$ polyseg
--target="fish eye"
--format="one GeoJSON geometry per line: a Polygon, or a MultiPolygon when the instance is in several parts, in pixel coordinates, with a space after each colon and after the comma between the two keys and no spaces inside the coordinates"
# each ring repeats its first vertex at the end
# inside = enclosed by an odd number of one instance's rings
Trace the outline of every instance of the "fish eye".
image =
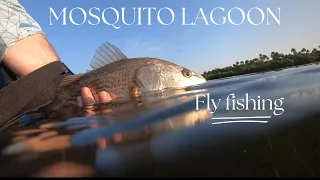
{"type": "Polygon", "coordinates": [[[183,76],[189,78],[192,76],[192,72],[191,71],[187,69],[183,69],[182,72],[183,76]]]}

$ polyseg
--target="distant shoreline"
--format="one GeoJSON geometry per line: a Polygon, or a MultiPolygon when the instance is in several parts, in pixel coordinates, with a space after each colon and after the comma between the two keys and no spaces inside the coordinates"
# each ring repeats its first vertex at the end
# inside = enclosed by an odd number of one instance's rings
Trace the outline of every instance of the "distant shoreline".
{"type": "Polygon", "coordinates": [[[216,80],[223,80],[235,78],[240,77],[248,76],[253,75],[262,74],[270,72],[280,71],[293,68],[297,68],[307,66],[316,65],[320,65],[320,63],[316,62],[317,63],[311,63],[297,66],[293,66],[280,69],[267,71],[254,73],[245,74],[241,75],[233,76],[223,77],[225,78],[213,79],[216,80]]]}
{"type": "Polygon", "coordinates": [[[219,79],[219,80],[251,75],[265,73],[274,71],[278,71],[291,68],[311,65],[320,63],[320,50],[315,48],[311,51],[304,48],[298,52],[293,48],[291,50],[292,54],[286,54],[275,52],[271,52],[271,59],[267,55],[259,54],[259,58],[255,58],[251,60],[237,62],[231,66],[223,68],[217,68],[210,71],[204,72],[202,75],[208,80],[219,79]]]}

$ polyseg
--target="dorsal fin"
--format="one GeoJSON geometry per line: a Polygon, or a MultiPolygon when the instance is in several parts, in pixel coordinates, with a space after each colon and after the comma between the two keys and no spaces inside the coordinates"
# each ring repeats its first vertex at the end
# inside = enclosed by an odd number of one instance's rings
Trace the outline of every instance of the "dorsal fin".
{"type": "Polygon", "coordinates": [[[100,68],[101,67],[119,60],[127,59],[127,56],[122,53],[116,46],[109,43],[110,42],[104,42],[106,43],[102,43],[102,45],[97,49],[93,58],[90,63],[90,66],[94,69],[100,68]]]}
{"type": "Polygon", "coordinates": [[[59,86],[60,89],[62,87],[68,85],[75,81],[79,78],[85,74],[78,74],[76,75],[68,75],[64,77],[59,86]]]}

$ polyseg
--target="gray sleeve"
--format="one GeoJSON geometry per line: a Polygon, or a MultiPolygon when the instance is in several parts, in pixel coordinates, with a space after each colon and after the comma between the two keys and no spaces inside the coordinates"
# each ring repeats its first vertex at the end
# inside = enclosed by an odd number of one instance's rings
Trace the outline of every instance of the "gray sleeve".
{"type": "Polygon", "coordinates": [[[17,0],[0,0],[0,63],[3,58],[5,54],[7,49],[19,40],[34,34],[41,33],[43,32],[39,24],[31,17],[17,0]]]}

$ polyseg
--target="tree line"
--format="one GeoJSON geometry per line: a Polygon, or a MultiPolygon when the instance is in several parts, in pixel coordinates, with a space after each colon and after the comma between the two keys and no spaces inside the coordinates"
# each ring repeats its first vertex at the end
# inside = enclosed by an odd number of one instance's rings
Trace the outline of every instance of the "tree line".
{"type": "Polygon", "coordinates": [[[233,66],[229,66],[224,68],[217,68],[210,71],[207,71],[202,74],[207,80],[217,79],[247,74],[254,73],[261,73],[269,71],[279,70],[291,67],[304,65],[312,63],[320,63],[320,45],[319,50],[315,48],[311,51],[304,48],[298,51],[294,48],[291,49],[291,54],[286,54],[275,52],[271,52],[270,57],[264,54],[260,54],[259,57],[252,59],[253,60],[237,61],[233,66]]]}

